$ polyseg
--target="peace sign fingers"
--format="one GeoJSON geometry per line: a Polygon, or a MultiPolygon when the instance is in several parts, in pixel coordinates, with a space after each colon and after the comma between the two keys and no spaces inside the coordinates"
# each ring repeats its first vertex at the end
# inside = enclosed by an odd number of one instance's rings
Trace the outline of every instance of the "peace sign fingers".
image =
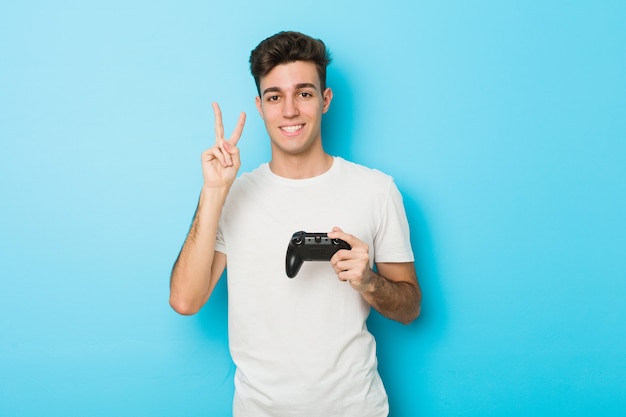
{"type": "Polygon", "coordinates": [[[238,150],[236,146],[241,136],[245,123],[246,115],[243,111],[239,117],[238,122],[230,138],[226,139],[224,135],[224,130],[221,110],[217,102],[213,102],[212,105],[215,117],[215,122],[214,127],[216,139],[215,146],[217,152],[214,152],[217,159],[221,161],[222,165],[226,167],[234,165],[233,156],[238,157],[238,150]]]}
{"type": "Polygon", "coordinates": [[[213,102],[212,105],[214,111],[215,119],[215,123],[214,127],[215,131],[216,141],[217,144],[221,144],[222,141],[227,141],[231,146],[236,146],[240,138],[245,124],[246,116],[245,112],[242,112],[239,117],[238,122],[230,137],[231,138],[226,139],[224,135],[224,130],[221,110],[217,102],[213,102]]]}

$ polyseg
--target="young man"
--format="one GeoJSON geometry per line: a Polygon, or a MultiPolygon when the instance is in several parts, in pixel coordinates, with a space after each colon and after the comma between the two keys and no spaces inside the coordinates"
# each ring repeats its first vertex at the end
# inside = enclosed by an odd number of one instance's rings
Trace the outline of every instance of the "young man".
{"type": "Polygon", "coordinates": [[[236,368],[233,416],[307,416],[342,416],[379,417],[388,415],[387,396],[377,370],[375,341],[365,325],[371,306],[385,316],[407,324],[419,316],[421,296],[413,262],[408,225],[400,194],[391,177],[380,172],[331,156],[324,151],[321,135],[322,115],[328,111],[332,98],[332,90],[326,87],[326,67],[330,60],[323,42],[295,32],[281,32],[263,41],[252,51],[250,62],[259,95],[255,102],[271,140],[271,161],[236,179],[240,163],[238,144],[246,119],[243,112],[232,135],[226,139],[219,106],[214,103],[216,144],[202,154],[203,185],[193,223],[172,272],[170,304],[180,314],[195,314],[207,301],[226,267],[228,276],[230,349],[236,368]],[[305,262],[295,279],[288,278],[285,271],[286,250],[292,234],[300,229],[309,232],[328,232],[328,237],[344,239],[353,249],[338,251],[329,262],[305,262]]]}

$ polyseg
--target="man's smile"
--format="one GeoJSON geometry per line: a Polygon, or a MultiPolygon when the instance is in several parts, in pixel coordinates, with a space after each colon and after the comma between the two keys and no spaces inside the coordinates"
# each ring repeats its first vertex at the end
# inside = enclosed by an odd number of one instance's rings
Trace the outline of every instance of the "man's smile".
{"type": "Polygon", "coordinates": [[[299,124],[297,125],[281,126],[280,129],[284,132],[288,134],[296,134],[300,132],[303,128],[305,124],[299,124]]]}

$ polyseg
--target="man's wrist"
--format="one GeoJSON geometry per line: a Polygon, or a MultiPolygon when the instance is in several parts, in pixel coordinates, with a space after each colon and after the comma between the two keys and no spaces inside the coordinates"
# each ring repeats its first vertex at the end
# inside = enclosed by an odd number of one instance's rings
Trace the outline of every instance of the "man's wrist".
{"type": "Polygon", "coordinates": [[[364,294],[368,294],[372,295],[376,292],[380,284],[380,280],[384,279],[370,268],[368,267],[366,274],[366,278],[362,281],[366,283],[360,291],[364,294]]]}
{"type": "Polygon", "coordinates": [[[230,185],[217,186],[217,187],[212,186],[208,186],[203,184],[201,192],[201,195],[205,198],[209,200],[224,200],[226,197],[230,189],[230,185]]]}

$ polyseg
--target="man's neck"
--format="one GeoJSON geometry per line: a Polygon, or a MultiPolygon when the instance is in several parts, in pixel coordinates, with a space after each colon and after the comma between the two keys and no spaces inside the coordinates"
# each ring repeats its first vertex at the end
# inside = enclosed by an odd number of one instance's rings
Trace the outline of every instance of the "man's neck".
{"type": "Polygon", "coordinates": [[[303,179],[312,178],[321,175],[329,170],[333,164],[334,158],[325,152],[323,152],[318,155],[282,155],[279,157],[273,156],[269,164],[271,171],[278,176],[291,179],[303,179]]]}

